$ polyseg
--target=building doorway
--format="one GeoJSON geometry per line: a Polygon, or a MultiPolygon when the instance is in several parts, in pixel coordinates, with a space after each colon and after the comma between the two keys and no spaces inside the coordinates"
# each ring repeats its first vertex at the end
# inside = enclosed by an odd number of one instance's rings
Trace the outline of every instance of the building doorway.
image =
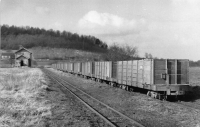
{"type": "Polygon", "coordinates": [[[24,63],[22,59],[20,62],[20,66],[24,66],[24,63]]]}
{"type": "Polygon", "coordinates": [[[31,59],[28,59],[28,66],[31,67],[31,59]]]}

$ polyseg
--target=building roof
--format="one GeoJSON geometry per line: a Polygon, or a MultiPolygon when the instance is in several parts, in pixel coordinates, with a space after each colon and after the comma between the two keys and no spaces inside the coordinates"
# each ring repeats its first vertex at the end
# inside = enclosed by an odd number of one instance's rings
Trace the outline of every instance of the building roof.
{"type": "Polygon", "coordinates": [[[21,55],[16,58],[17,59],[24,58],[29,59],[23,55],[21,55]]]}
{"type": "Polygon", "coordinates": [[[31,52],[27,49],[23,47],[20,48],[20,49],[15,52],[16,53],[21,51],[24,50],[28,51],[29,53],[33,53],[31,52]]]}
{"type": "Polygon", "coordinates": [[[5,56],[10,56],[15,54],[11,52],[2,52],[4,53],[0,53],[5,56]]]}

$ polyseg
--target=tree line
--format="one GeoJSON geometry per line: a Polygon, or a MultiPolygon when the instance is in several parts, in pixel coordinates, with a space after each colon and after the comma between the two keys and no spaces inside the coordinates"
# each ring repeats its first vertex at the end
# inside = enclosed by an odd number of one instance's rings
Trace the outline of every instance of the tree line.
{"type": "MultiPolygon", "coordinates": [[[[56,31],[52,29],[47,30],[42,28],[36,28],[28,26],[22,26],[20,27],[12,25],[13,26],[5,25],[5,24],[1,26],[1,49],[5,49],[7,50],[14,49],[18,49],[20,44],[21,45],[22,45],[26,48],[30,49],[36,47],[42,47],[38,49],[48,48],[49,50],[44,50],[47,52],[44,54],[51,54],[52,56],[51,50],[50,48],[71,49],[81,50],[86,51],[98,53],[101,53],[101,57],[98,58],[98,60],[116,61],[125,60],[137,59],[141,59],[138,54],[138,48],[133,46],[127,45],[120,45],[115,43],[112,45],[108,47],[108,45],[104,42],[97,38],[93,36],[79,35],[77,33],[73,33],[65,31],[56,31]]],[[[145,53],[145,56],[142,58],[155,58],[149,53],[145,53]]],[[[55,60],[56,59],[64,58],[67,56],[57,56],[56,58],[56,55],[57,54],[53,55],[55,60]]],[[[48,58],[51,58],[51,56],[48,56],[48,58]]],[[[42,54],[40,58],[44,57],[42,56],[42,54]]]]}
{"type": "Polygon", "coordinates": [[[1,28],[1,40],[2,44],[1,45],[1,49],[18,49],[20,44],[27,48],[38,47],[43,47],[62,48],[67,48],[80,50],[98,52],[102,52],[106,51],[108,47],[106,43],[97,38],[93,36],[79,35],[77,33],[73,33],[65,31],[56,31],[52,29],[46,30],[42,28],[36,28],[28,26],[23,27],[20,27],[12,25],[13,26],[6,25],[2,25],[1,28]]]}
{"type": "MultiPolygon", "coordinates": [[[[119,60],[128,60],[136,58],[138,58],[138,52],[137,47],[128,46],[128,45],[123,46],[123,45],[114,44],[109,47],[108,46],[105,42],[103,42],[99,39],[93,36],[78,35],[77,33],[73,33],[65,31],[61,32],[57,30],[57,31],[50,29],[51,30],[46,30],[42,28],[36,28],[28,26],[23,27],[25,26],[20,27],[12,25],[13,26],[6,25],[2,25],[1,28],[1,40],[2,44],[0,48],[9,50],[12,49],[18,49],[20,44],[21,45],[22,45],[26,48],[30,49],[36,47],[40,47],[49,48],[49,50],[45,50],[46,54],[50,54],[52,55],[50,48],[71,49],[81,50],[86,51],[98,53],[101,53],[101,57],[98,58],[98,60],[118,61],[119,60]]],[[[58,58],[56,58],[55,53],[54,58],[55,59],[60,59],[60,57],[64,58],[67,56],[58,56],[58,58]]],[[[42,58],[43,56],[39,57],[42,58]]]]}
{"type": "Polygon", "coordinates": [[[192,67],[200,67],[200,60],[196,61],[189,61],[189,65],[192,67]]]}

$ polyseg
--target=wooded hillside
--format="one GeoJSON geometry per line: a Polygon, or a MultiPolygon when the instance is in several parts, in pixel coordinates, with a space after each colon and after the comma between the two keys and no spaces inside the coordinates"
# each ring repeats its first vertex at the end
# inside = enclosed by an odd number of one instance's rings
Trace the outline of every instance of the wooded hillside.
{"type": "Polygon", "coordinates": [[[62,48],[67,48],[80,50],[96,52],[103,52],[107,50],[107,44],[103,42],[99,39],[93,36],[78,35],[78,34],[65,31],[59,32],[61,31],[57,31],[51,30],[53,29],[48,30],[37,28],[27,26],[25,27],[10,26],[6,25],[2,25],[1,28],[1,43],[2,41],[1,49],[18,49],[20,44],[27,48],[38,47],[43,47],[62,48]]]}

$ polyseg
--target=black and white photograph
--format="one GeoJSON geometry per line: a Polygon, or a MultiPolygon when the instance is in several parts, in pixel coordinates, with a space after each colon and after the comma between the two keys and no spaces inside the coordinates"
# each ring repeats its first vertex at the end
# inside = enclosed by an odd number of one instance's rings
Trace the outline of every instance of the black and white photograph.
{"type": "Polygon", "coordinates": [[[0,94],[0,127],[200,127],[200,0],[0,0],[0,94]]]}

